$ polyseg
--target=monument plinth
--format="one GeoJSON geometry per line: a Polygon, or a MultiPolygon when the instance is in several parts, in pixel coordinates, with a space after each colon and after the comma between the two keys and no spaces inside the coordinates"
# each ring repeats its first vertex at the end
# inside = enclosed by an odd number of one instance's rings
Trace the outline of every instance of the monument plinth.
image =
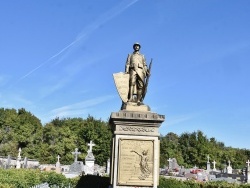
{"type": "Polygon", "coordinates": [[[159,169],[159,128],[165,117],[161,115],[148,111],[149,112],[138,112],[134,111],[120,110],[119,112],[115,112],[111,113],[110,119],[109,123],[111,127],[113,135],[113,142],[111,164],[111,183],[113,186],[113,188],[122,188],[134,186],[152,187],[156,188],[158,183],[159,169]]]}
{"type": "Polygon", "coordinates": [[[143,55],[139,53],[140,48],[140,44],[136,43],[133,46],[134,50],[133,54],[129,54],[126,63],[125,73],[122,72],[113,74],[114,79],[117,90],[122,100],[121,110],[117,112],[112,112],[109,121],[113,136],[112,139],[111,174],[111,182],[112,188],[130,188],[134,187],[153,188],[157,188],[159,177],[159,155],[160,151],[159,146],[159,128],[161,124],[165,119],[165,116],[150,111],[150,107],[143,103],[146,93],[150,75],[151,63],[148,69],[143,55]]]}

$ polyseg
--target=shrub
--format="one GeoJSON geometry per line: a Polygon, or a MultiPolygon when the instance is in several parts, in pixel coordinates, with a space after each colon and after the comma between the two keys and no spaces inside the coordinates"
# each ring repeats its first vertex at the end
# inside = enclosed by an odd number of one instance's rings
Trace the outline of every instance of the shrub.
{"type": "Polygon", "coordinates": [[[40,170],[26,169],[9,169],[3,170],[5,169],[0,169],[0,188],[27,188],[40,184],[47,182],[50,185],[55,185],[61,187],[66,187],[70,184],[71,186],[75,187],[79,179],[68,179],[64,176],[62,174],[58,174],[54,172],[40,172],[40,170]]]}

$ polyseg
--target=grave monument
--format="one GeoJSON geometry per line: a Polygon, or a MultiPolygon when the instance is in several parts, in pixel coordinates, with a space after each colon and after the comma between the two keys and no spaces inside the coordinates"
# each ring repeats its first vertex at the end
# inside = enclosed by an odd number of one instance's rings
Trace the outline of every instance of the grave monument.
{"type": "Polygon", "coordinates": [[[91,140],[90,143],[86,144],[89,146],[89,150],[87,151],[88,153],[86,157],[85,158],[85,165],[84,170],[85,174],[89,174],[93,175],[94,174],[95,158],[92,151],[93,146],[95,146],[95,145],[91,140]]]}
{"type": "Polygon", "coordinates": [[[69,173],[81,174],[83,170],[83,162],[79,161],[78,160],[78,155],[79,155],[82,153],[78,151],[78,147],[77,149],[76,147],[74,152],[72,152],[72,155],[74,155],[74,163],[70,165],[69,169],[69,173]]]}
{"type": "Polygon", "coordinates": [[[207,163],[207,170],[206,168],[207,173],[209,173],[211,169],[210,168],[210,163],[209,159],[210,159],[209,155],[207,155],[207,160],[208,158],[207,163]]]}
{"type": "Polygon", "coordinates": [[[216,166],[216,161],[215,160],[211,163],[213,163],[213,171],[216,171],[216,167],[215,164],[216,166]]]}
{"type": "Polygon", "coordinates": [[[59,159],[61,158],[58,154],[57,159],[57,161],[55,167],[56,165],[56,173],[61,173],[61,165],[59,159]]]}
{"type": "Polygon", "coordinates": [[[19,169],[21,168],[21,148],[19,148],[18,152],[19,150],[18,156],[16,162],[16,168],[19,169]]]}
{"type": "Polygon", "coordinates": [[[134,52],[128,56],[125,66],[125,73],[123,72],[113,74],[116,87],[122,101],[122,105],[120,110],[116,112],[112,112],[110,118],[109,123],[113,134],[112,141],[111,169],[111,173],[110,175],[112,188],[125,188],[144,187],[157,188],[159,177],[159,128],[161,124],[165,119],[165,116],[152,112],[149,106],[143,103],[147,90],[151,71],[152,59],[148,69],[145,58],[139,51],[141,47],[139,43],[135,43],[133,46],[134,52]]]}
{"type": "Polygon", "coordinates": [[[245,163],[247,163],[246,174],[246,179],[247,183],[250,183],[250,161],[249,160],[245,163]]]}
{"type": "Polygon", "coordinates": [[[228,161],[227,172],[228,174],[232,174],[232,170],[234,169],[232,169],[230,160],[228,161]]]}

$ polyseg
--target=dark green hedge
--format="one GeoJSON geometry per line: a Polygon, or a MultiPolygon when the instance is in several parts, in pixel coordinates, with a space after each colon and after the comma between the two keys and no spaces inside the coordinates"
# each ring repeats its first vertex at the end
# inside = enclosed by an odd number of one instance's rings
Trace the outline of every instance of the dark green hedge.
{"type": "MultiPolygon", "coordinates": [[[[0,168],[0,188],[29,188],[35,185],[41,184],[46,182],[50,185],[56,185],[61,188],[68,187],[69,183],[71,187],[82,188],[108,188],[109,182],[109,178],[107,177],[94,176],[88,175],[77,178],[71,179],[67,179],[64,175],[53,172],[40,172],[40,170],[22,169],[9,169],[5,170],[0,168]]],[[[250,188],[250,184],[233,184],[225,182],[196,182],[192,180],[184,181],[179,180],[172,178],[167,178],[160,176],[160,180],[158,188],[250,188]]]]}
{"type": "Polygon", "coordinates": [[[210,181],[208,182],[196,182],[193,180],[191,180],[183,181],[172,178],[168,178],[168,179],[164,177],[160,177],[160,182],[158,188],[250,188],[250,184],[237,184],[229,183],[221,181],[215,182],[210,181]]]}
{"type": "Polygon", "coordinates": [[[56,185],[60,187],[68,187],[69,183],[73,187],[75,187],[79,179],[80,178],[74,179],[67,179],[64,175],[55,173],[56,172],[40,172],[40,170],[22,169],[9,169],[3,170],[5,169],[0,169],[0,188],[29,188],[35,185],[41,184],[46,182],[50,185],[56,185]]]}

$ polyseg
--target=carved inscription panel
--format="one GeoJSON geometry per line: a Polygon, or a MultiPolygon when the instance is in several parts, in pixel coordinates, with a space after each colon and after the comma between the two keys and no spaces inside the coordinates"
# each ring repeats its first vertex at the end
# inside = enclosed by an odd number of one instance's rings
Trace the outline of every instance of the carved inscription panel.
{"type": "Polygon", "coordinates": [[[153,154],[154,148],[154,140],[144,140],[120,139],[119,142],[119,153],[118,176],[118,184],[121,185],[134,185],[149,186],[153,185],[153,170],[154,152],[153,154]]]}

